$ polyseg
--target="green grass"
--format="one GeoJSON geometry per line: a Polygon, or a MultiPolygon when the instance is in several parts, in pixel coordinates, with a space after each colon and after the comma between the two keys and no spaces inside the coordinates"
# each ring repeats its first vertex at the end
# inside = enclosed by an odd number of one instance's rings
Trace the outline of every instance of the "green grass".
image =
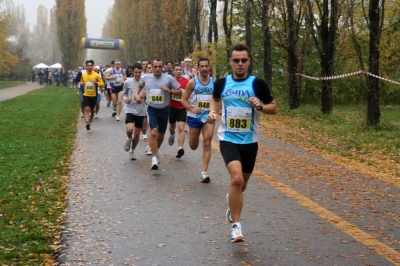
{"type": "Polygon", "coordinates": [[[68,166],[70,154],[76,134],[76,128],[78,109],[78,101],[75,91],[54,86],[50,86],[10,100],[0,103],[0,130],[1,134],[0,147],[0,264],[5,265],[16,264],[25,265],[40,264],[46,256],[54,252],[52,245],[59,236],[62,214],[65,210],[65,177],[68,172],[68,166]],[[37,193],[35,188],[39,178],[41,178],[48,193],[44,193],[43,188],[37,193]]]}
{"type": "Polygon", "coordinates": [[[312,144],[330,151],[334,150],[343,156],[351,156],[345,151],[351,151],[351,154],[360,153],[373,156],[377,152],[400,164],[400,106],[381,107],[381,121],[380,125],[371,127],[366,127],[366,114],[365,107],[361,106],[334,106],[332,115],[323,115],[320,111],[319,107],[315,105],[304,105],[296,110],[289,110],[287,104],[279,104],[281,116],[289,117],[289,123],[294,126],[304,129],[320,137],[312,144]],[[323,145],[330,141],[334,141],[335,145],[323,145]]]}
{"type": "Polygon", "coordinates": [[[24,81],[0,81],[0,89],[3,89],[13,87],[27,83],[24,81]]]}

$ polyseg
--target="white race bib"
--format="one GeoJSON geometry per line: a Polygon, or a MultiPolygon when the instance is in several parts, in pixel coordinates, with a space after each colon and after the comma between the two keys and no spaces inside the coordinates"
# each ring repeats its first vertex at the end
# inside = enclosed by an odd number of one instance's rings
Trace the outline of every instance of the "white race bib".
{"type": "Polygon", "coordinates": [[[182,94],[178,96],[173,94],[171,95],[171,99],[175,101],[181,102],[183,93],[185,92],[181,89],[182,93],[182,94]]]}
{"type": "Polygon", "coordinates": [[[123,77],[122,79],[120,76],[116,78],[114,82],[114,85],[118,86],[122,85],[123,81],[123,77]]]}
{"type": "Polygon", "coordinates": [[[227,124],[226,126],[228,131],[239,132],[250,132],[250,128],[252,113],[252,108],[240,107],[228,107],[227,110],[227,124]]]}
{"type": "Polygon", "coordinates": [[[150,89],[149,102],[155,104],[163,104],[164,102],[164,94],[162,90],[163,89],[150,89]]]}
{"type": "Polygon", "coordinates": [[[210,103],[211,95],[206,95],[198,94],[200,95],[196,95],[197,99],[196,107],[201,108],[203,112],[204,111],[209,111],[210,109],[210,103]]]}
{"type": "Polygon", "coordinates": [[[91,92],[95,90],[95,87],[93,82],[85,82],[85,89],[87,92],[91,92]]]}

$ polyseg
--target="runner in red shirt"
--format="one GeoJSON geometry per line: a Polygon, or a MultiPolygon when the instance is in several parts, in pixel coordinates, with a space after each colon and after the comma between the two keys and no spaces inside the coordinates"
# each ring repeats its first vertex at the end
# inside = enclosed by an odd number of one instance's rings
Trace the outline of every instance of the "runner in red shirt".
{"type": "Polygon", "coordinates": [[[181,104],[182,95],[185,88],[189,80],[182,76],[182,68],[181,64],[176,63],[178,64],[174,64],[173,69],[174,76],[180,85],[180,89],[182,90],[182,94],[178,96],[179,95],[172,95],[170,103],[170,112],[169,121],[170,125],[169,129],[170,133],[170,136],[168,140],[169,145],[172,146],[174,143],[176,124],[178,124],[178,149],[176,157],[180,158],[184,155],[184,151],[183,147],[185,138],[185,132],[184,130],[187,116],[186,112],[186,108],[181,104]]]}

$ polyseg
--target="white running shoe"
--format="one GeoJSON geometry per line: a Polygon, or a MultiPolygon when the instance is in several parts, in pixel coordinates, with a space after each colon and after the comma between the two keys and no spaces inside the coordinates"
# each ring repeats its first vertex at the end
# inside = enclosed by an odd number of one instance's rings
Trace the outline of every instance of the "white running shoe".
{"type": "Polygon", "coordinates": [[[120,121],[120,119],[118,115],[116,118],[116,121],[120,121]]]}
{"type": "Polygon", "coordinates": [[[145,150],[147,155],[152,155],[151,149],[148,145],[145,150]]]}
{"type": "Polygon", "coordinates": [[[129,151],[129,156],[130,160],[136,160],[136,158],[134,154],[134,151],[130,152],[129,151]]]}
{"type": "Polygon", "coordinates": [[[209,176],[207,172],[202,172],[201,175],[201,182],[205,183],[209,183],[211,181],[209,176]]]}
{"type": "Polygon", "coordinates": [[[234,224],[231,229],[231,243],[245,242],[244,241],[244,240],[241,228],[240,228],[235,224],[234,224]]]}
{"type": "Polygon", "coordinates": [[[125,151],[129,151],[131,147],[132,139],[128,139],[125,141],[124,148],[125,151]]]}
{"type": "Polygon", "coordinates": [[[98,119],[98,117],[96,113],[94,117],[96,119],[98,119]]]}
{"type": "Polygon", "coordinates": [[[233,222],[233,218],[232,220],[229,204],[229,193],[227,193],[226,198],[228,204],[228,208],[226,212],[226,217],[231,224],[233,222]]]}
{"type": "Polygon", "coordinates": [[[142,134],[142,138],[143,140],[147,140],[148,139],[147,134],[146,132],[146,134],[142,134]]]}
{"type": "Polygon", "coordinates": [[[158,170],[159,166],[158,165],[157,158],[152,158],[152,163],[151,170],[158,170]]]}

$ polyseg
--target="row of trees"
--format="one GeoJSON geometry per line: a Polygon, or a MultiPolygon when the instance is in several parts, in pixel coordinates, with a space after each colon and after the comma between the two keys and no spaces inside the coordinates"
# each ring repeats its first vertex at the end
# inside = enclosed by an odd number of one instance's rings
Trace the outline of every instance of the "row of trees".
{"type": "Polygon", "coordinates": [[[60,56],[58,42],[56,35],[55,8],[49,10],[41,4],[37,9],[37,19],[31,31],[29,23],[26,20],[24,4],[16,6],[11,2],[7,2],[5,6],[6,13],[3,15],[7,18],[8,24],[2,29],[6,29],[9,42],[8,43],[8,51],[18,58],[17,64],[10,69],[9,73],[16,78],[21,77],[25,77],[29,72],[33,64],[41,62],[48,64],[52,64],[60,61],[60,56]]]}
{"type": "Polygon", "coordinates": [[[272,88],[275,95],[286,96],[291,108],[297,108],[304,102],[317,100],[323,113],[330,114],[333,110],[333,103],[368,103],[368,125],[378,124],[380,118],[379,103],[398,104],[400,98],[397,85],[380,82],[374,77],[362,75],[345,79],[316,81],[302,78],[298,73],[303,73],[314,76],[327,77],[337,74],[362,70],[394,79],[399,75],[397,65],[399,57],[397,44],[399,35],[397,30],[400,25],[399,1],[381,0],[199,0],[181,0],[173,1],[139,0],[133,2],[128,0],[114,0],[114,4],[103,27],[103,37],[125,39],[126,50],[113,54],[127,62],[158,56],[168,60],[179,61],[189,54],[196,56],[207,54],[211,58],[217,76],[224,75],[228,69],[226,53],[233,42],[245,42],[250,46],[252,53],[252,73],[264,77],[272,88]]]}
{"type": "Polygon", "coordinates": [[[84,60],[85,50],[80,49],[80,42],[81,38],[86,36],[86,22],[84,1],[78,0],[57,0],[53,8],[49,9],[42,5],[37,8],[37,19],[31,30],[30,24],[26,20],[24,4],[16,6],[11,2],[6,2],[2,0],[0,6],[4,6],[5,12],[1,14],[0,21],[1,26],[0,31],[1,36],[0,51],[3,47],[4,53],[0,59],[7,63],[1,64],[0,74],[13,76],[10,78],[26,77],[29,73],[32,67],[40,62],[50,65],[57,62],[62,62],[65,68],[69,69],[74,68],[84,60]]]}

